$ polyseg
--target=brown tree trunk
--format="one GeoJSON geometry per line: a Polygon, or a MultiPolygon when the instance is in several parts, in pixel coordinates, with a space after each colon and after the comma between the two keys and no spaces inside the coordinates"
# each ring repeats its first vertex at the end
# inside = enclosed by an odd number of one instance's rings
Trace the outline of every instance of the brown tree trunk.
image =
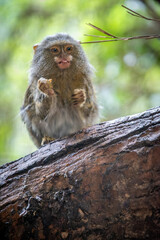
{"type": "Polygon", "coordinates": [[[16,161],[2,166],[0,170],[1,175],[0,188],[0,235],[1,239],[23,240],[60,239],[72,239],[76,240],[85,239],[115,239],[148,239],[152,240],[156,239],[160,239],[160,197],[159,193],[160,183],[160,108],[155,108],[140,114],[102,123],[81,131],[74,135],[67,138],[58,140],[41,148],[35,152],[16,161]]]}

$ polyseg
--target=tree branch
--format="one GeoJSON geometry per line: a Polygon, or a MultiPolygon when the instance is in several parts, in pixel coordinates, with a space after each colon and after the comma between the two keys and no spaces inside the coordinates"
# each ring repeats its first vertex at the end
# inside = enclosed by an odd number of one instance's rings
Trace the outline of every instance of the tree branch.
{"type": "Polygon", "coordinates": [[[64,139],[59,139],[49,144],[44,146],[35,152],[16,161],[5,165],[0,168],[0,233],[4,240],[45,239],[52,240],[71,239],[69,240],[87,239],[116,240],[133,239],[158,240],[160,235],[159,221],[160,215],[159,209],[160,203],[159,193],[160,183],[160,166],[159,162],[160,156],[160,106],[142,113],[99,124],[83,130],[74,135],[64,139]]]}

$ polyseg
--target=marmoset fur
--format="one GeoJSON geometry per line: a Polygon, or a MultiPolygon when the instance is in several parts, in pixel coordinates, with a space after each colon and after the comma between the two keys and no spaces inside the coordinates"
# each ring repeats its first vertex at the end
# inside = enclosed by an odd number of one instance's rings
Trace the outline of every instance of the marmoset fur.
{"type": "Polygon", "coordinates": [[[43,144],[53,139],[67,136],[74,133],[83,128],[85,128],[95,123],[98,116],[98,108],[94,91],[91,80],[93,71],[93,68],[88,61],[86,56],[79,42],[75,40],[67,34],[59,33],[55,35],[46,37],[41,43],[34,46],[34,55],[29,74],[29,85],[26,91],[23,105],[21,109],[21,116],[36,146],[39,147],[43,144]]]}

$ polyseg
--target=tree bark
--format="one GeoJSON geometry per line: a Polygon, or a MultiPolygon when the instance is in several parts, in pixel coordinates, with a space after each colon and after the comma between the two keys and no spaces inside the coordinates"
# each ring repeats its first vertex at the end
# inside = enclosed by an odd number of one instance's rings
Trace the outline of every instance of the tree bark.
{"type": "Polygon", "coordinates": [[[31,154],[11,163],[4,165],[0,168],[0,233],[3,240],[8,239],[16,240],[51,239],[72,239],[76,240],[85,239],[93,240],[94,239],[143,239],[156,240],[160,239],[160,197],[159,193],[160,185],[160,108],[157,107],[140,114],[125,117],[112,121],[102,123],[83,130],[75,134],[64,139],[60,139],[44,146],[31,154]]]}

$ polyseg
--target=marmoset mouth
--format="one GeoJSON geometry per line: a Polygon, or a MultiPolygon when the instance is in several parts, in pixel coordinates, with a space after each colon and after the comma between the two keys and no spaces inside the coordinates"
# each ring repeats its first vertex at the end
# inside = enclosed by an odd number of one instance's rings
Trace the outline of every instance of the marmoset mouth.
{"type": "Polygon", "coordinates": [[[58,67],[61,69],[65,69],[70,67],[70,61],[69,61],[66,59],[61,59],[58,63],[58,67]]]}

